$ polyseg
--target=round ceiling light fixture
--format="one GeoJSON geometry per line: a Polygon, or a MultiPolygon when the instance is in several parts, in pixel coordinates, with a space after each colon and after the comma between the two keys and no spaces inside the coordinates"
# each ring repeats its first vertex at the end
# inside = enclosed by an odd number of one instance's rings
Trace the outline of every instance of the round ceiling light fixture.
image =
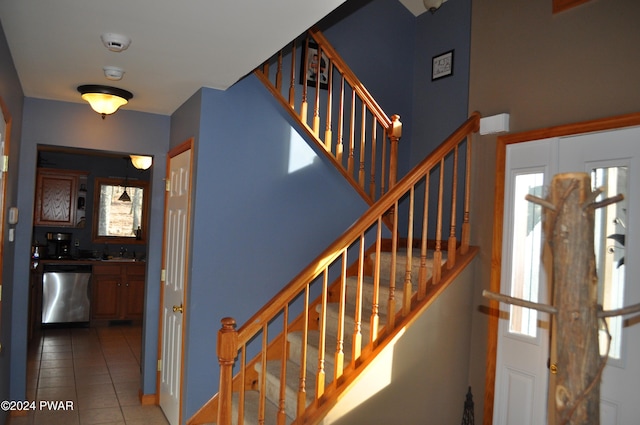
{"type": "Polygon", "coordinates": [[[118,109],[120,107],[128,103],[128,101],[134,96],[131,92],[118,88],[101,85],[80,85],[77,89],[83,99],[89,103],[93,110],[102,115],[103,120],[107,114],[108,115],[115,113],[118,109]]]}

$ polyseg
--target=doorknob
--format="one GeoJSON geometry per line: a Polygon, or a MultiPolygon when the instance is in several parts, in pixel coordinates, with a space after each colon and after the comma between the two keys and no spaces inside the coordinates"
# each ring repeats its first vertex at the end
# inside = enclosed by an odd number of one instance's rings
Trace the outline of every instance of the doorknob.
{"type": "Polygon", "coordinates": [[[180,306],[174,305],[173,307],[173,311],[174,313],[177,312],[183,313],[183,305],[181,304],[180,306]]]}

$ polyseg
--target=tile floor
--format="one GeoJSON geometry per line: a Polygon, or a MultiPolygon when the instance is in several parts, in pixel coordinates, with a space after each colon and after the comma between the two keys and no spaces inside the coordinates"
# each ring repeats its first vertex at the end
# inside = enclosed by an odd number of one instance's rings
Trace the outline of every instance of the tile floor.
{"type": "Polygon", "coordinates": [[[111,326],[105,327],[43,330],[40,340],[31,344],[28,355],[27,398],[36,402],[36,409],[25,416],[11,416],[6,425],[91,425],[95,424],[116,425],[169,425],[158,406],[141,405],[138,396],[140,376],[141,330],[140,326],[111,326]],[[72,406],[72,410],[39,409],[40,401],[64,402],[64,406],[72,406]]]}

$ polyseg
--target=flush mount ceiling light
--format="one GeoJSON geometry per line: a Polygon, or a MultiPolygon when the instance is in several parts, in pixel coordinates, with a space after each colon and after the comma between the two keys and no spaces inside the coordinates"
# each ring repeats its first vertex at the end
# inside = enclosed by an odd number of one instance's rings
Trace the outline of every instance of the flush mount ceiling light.
{"type": "Polygon", "coordinates": [[[152,164],[152,157],[148,156],[134,155],[130,155],[131,161],[134,167],[138,169],[145,170],[149,168],[152,164]]]}
{"type": "Polygon", "coordinates": [[[438,9],[439,9],[442,4],[443,3],[447,1],[448,0],[423,0],[423,5],[424,3],[425,8],[433,14],[438,9]]]}
{"type": "Polygon", "coordinates": [[[132,93],[125,90],[113,87],[100,85],[81,85],[76,89],[81,93],[81,97],[89,103],[93,110],[102,115],[103,120],[107,114],[108,115],[115,113],[119,107],[125,105],[133,97],[132,93]]]}

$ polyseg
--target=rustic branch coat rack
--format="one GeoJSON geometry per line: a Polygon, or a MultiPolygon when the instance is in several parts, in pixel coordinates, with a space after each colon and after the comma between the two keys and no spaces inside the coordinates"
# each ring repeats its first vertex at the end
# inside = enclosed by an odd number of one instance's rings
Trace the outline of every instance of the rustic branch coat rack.
{"type": "Polygon", "coordinates": [[[640,304],[605,312],[597,301],[597,291],[598,281],[596,273],[594,246],[594,210],[618,202],[624,198],[620,195],[596,202],[596,198],[602,193],[602,189],[591,190],[590,176],[585,173],[564,173],[553,176],[547,200],[529,195],[525,199],[544,207],[544,229],[547,244],[552,253],[552,266],[549,270],[553,305],[541,304],[487,291],[482,292],[485,297],[506,303],[533,309],[551,314],[555,319],[557,349],[555,401],[555,424],[560,425],[596,425],[600,423],[600,380],[608,355],[601,357],[599,353],[598,330],[600,320],[606,325],[604,318],[640,312],[640,304]]]}

